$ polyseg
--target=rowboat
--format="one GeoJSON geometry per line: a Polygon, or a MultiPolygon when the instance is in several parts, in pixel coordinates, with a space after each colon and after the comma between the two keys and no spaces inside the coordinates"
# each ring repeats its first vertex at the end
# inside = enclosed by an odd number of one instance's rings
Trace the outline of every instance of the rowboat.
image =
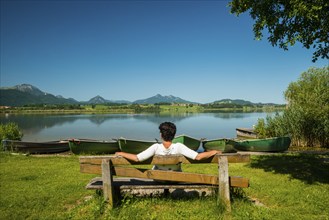
{"type": "Polygon", "coordinates": [[[74,154],[91,154],[95,155],[104,154],[113,154],[118,151],[120,151],[119,148],[118,142],[114,140],[104,141],[100,140],[82,139],[70,139],[69,142],[69,146],[71,150],[74,154]]]}
{"type": "Polygon", "coordinates": [[[26,141],[10,140],[3,140],[2,143],[3,149],[7,151],[19,152],[23,153],[34,154],[46,154],[59,153],[69,151],[69,145],[67,140],[52,141],[44,142],[30,142],[26,141]]]}
{"type": "Polygon", "coordinates": [[[201,141],[202,140],[198,139],[185,135],[179,135],[174,138],[172,142],[175,143],[181,143],[185,145],[191,149],[195,151],[197,151],[200,145],[201,141]]]}
{"type": "Polygon", "coordinates": [[[236,128],[236,133],[238,138],[246,138],[253,139],[257,138],[257,134],[254,130],[253,128],[236,128]]]}
{"type": "Polygon", "coordinates": [[[242,151],[246,151],[265,152],[281,152],[286,150],[289,148],[291,141],[290,137],[286,136],[282,137],[277,137],[261,139],[257,139],[239,140],[231,140],[233,144],[235,149],[242,151]]]}
{"type": "Polygon", "coordinates": [[[232,143],[229,139],[220,138],[218,139],[204,140],[202,141],[202,145],[205,151],[214,150],[221,151],[224,153],[233,153],[237,152],[232,143]]]}
{"type": "Polygon", "coordinates": [[[145,150],[151,146],[152,145],[159,142],[156,140],[152,141],[144,140],[138,140],[132,139],[120,138],[116,141],[118,141],[119,147],[121,151],[134,154],[137,154],[145,150]]]}

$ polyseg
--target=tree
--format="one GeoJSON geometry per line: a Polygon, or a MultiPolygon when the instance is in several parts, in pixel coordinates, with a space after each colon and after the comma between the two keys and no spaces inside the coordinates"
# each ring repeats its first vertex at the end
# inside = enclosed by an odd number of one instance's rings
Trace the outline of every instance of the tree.
{"type": "Polygon", "coordinates": [[[236,14],[237,16],[248,11],[250,15],[255,21],[253,28],[256,39],[262,39],[263,36],[262,31],[267,28],[269,35],[268,40],[272,46],[278,46],[287,51],[289,45],[294,45],[297,41],[303,44],[304,47],[308,49],[312,47],[315,49],[312,61],[315,62],[320,57],[324,59],[329,59],[329,0],[263,0],[233,0],[228,4],[231,8],[231,13],[236,14]]]}
{"type": "Polygon", "coordinates": [[[256,129],[262,136],[280,136],[288,134],[292,137],[294,145],[301,146],[308,146],[310,147],[318,145],[329,148],[329,67],[322,68],[311,68],[306,72],[302,73],[299,79],[295,82],[290,83],[290,84],[285,92],[285,97],[289,104],[282,114],[278,114],[273,118],[267,116],[266,121],[259,119],[256,129]]]}
{"type": "Polygon", "coordinates": [[[290,83],[290,84],[285,92],[285,97],[288,102],[288,108],[285,114],[289,115],[288,119],[292,121],[288,122],[293,125],[291,131],[294,132],[298,132],[298,134],[307,144],[309,146],[315,145],[315,143],[320,143],[320,145],[329,147],[329,74],[329,67],[322,68],[311,68],[306,72],[302,73],[298,81],[290,83]]]}

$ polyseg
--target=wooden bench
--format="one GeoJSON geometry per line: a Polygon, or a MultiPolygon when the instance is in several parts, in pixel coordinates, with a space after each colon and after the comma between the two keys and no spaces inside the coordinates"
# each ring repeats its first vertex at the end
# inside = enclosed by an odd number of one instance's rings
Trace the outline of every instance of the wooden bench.
{"type": "Polygon", "coordinates": [[[87,189],[102,189],[105,199],[111,207],[118,203],[116,194],[120,194],[120,190],[137,188],[135,189],[177,189],[218,188],[218,202],[224,205],[227,211],[231,210],[229,187],[239,187],[244,188],[249,186],[249,180],[242,177],[229,177],[228,172],[228,163],[250,162],[250,155],[242,155],[234,153],[235,154],[218,154],[205,160],[198,161],[192,160],[180,155],[160,156],[155,156],[143,162],[134,162],[118,156],[80,156],[80,170],[82,173],[101,174],[103,177],[93,178],[87,186],[87,189]],[[192,164],[211,163],[218,164],[218,175],[214,175],[195,173],[142,169],[133,167],[130,165],[147,164],[179,164],[177,163],[192,164]],[[119,177],[131,177],[134,179],[120,178],[119,177]]]}

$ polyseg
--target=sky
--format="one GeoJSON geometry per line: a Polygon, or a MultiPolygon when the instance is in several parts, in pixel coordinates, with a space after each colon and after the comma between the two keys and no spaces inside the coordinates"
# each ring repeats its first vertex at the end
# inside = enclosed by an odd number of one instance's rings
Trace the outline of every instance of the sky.
{"type": "Polygon", "coordinates": [[[1,68],[1,87],[13,86],[25,83],[33,85],[45,92],[82,101],[86,101],[98,95],[109,100],[125,100],[132,101],[148,98],[157,94],[176,96],[192,102],[207,103],[222,99],[242,99],[254,102],[285,104],[284,93],[290,83],[297,81],[300,75],[311,67],[323,67],[329,64],[329,60],[319,59],[316,63],[312,63],[312,50],[308,50],[297,44],[285,51],[277,47],[273,47],[265,38],[260,41],[255,40],[252,28],[254,23],[248,14],[243,14],[238,17],[230,13],[227,1],[184,1],[165,0],[151,1],[119,1],[63,0],[35,1],[1,0],[1,68]]]}

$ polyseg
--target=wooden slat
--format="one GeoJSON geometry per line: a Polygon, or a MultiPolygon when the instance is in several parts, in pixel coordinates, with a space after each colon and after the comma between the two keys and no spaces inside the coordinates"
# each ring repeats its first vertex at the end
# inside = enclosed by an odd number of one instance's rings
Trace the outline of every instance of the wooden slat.
{"type": "MultiPolygon", "coordinates": [[[[187,173],[184,172],[166,171],[157,170],[139,169],[123,167],[114,167],[115,175],[125,177],[131,177],[148,179],[152,179],[166,181],[173,181],[191,183],[203,184],[218,185],[218,176],[214,175],[203,174],[187,173]]],[[[240,187],[245,188],[249,186],[249,181],[247,178],[239,177],[230,177],[229,182],[231,187],[240,187]]]]}
{"type": "Polygon", "coordinates": [[[112,161],[113,165],[123,165],[146,164],[174,164],[183,163],[187,164],[208,163],[217,163],[218,161],[218,157],[227,157],[229,163],[240,163],[249,162],[250,160],[250,155],[245,155],[237,154],[233,153],[235,154],[218,154],[214,156],[207,159],[198,161],[189,159],[181,155],[172,155],[160,156],[158,155],[153,157],[148,160],[140,162],[136,162],[130,161],[122,157],[118,156],[82,156],[79,158],[80,162],[80,164],[97,164],[101,165],[102,159],[109,159],[112,161]]]}
{"type": "MultiPolygon", "coordinates": [[[[102,174],[101,166],[97,165],[84,164],[80,164],[80,170],[82,173],[97,174],[102,174]]],[[[233,187],[241,187],[245,188],[249,187],[249,181],[247,178],[239,177],[230,177],[230,186],[233,187]]],[[[132,172],[128,170],[124,172],[128,175],[125,176],[131,175],[128,177],[135,177],[144,178],[146,169],[137,169],[139,171],[134,171],[132,172]]],[[[123,167],[119,169],[134,169],[136,168],[127,168],[129,167],[123,168],[123,167]]],[[[123,176],[121,172],[121,175],[117,174],[115,175],[122,176],[123,176]]],[[[118,167],[115,167],[115,170],[118,170],[118,167]]],[[[213,183],[217,185],[218,183],[219,182],[215,183],[213,183]]],[[[162,171],[165,172],[167,171],[162,171]]],[[[154,178],[149,178],[152,179],[154,178]]]]}
{"type": "Polygon", "coordinates": [[[101,166],[101,165],[90,164],[86,163],[81,163],[80,166],[80,172],[83,173],[96,174],[100,174],[102,173],[101,166]]]}
{"type": "Polygon", "coordinates": [[[230,175],[229,180],[230,187],[234,187],[247,188],[249,187],[249,179],[247,178],[241,177],[231,176],[230,175]]]}
{"type": "Polygon", "coordinates": [[[151,179],[161,180],[168,181],[189,182],[191,183],[212,184],[216,184],[217,180],[217,176],[213,175],[201,174],[188,173],[182,172],[169,171],[151,170],[143,170],[132,168],[119,167],[115,167],[115,172],[117,176],[132,177],[151,179]]]}

